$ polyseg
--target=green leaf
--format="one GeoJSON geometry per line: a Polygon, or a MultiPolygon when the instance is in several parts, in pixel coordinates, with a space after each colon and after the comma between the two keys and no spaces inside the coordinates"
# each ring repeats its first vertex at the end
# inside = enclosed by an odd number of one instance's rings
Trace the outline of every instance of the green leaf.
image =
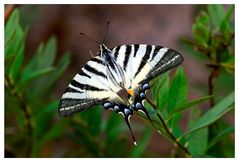
{"type": "Polygon", "coordinates": [[[155,103],[156,101],[157,108],[159,109],[163,116],[166,116],[167,114],[166,105],[167,107],[167,97],[169,89],[169,75],[168,77],[169,72],[162,74],[161,76],[154,80],[152,85],[151,86],[152,98],[153,96],[155,103]],[[162,97],[163,96],[165,97],[162,97]]]}
{"type": "Polygon", "coordinates": [[[56,54],[56,41],[55,37],[51,37],[47,42],[42,52],[41,59],[41,63],[39,68],[44,68],[52,66],[54,62],[56,54]]]}
{"type": "Polygon", "coordinates": [[[40,70],[51,67],[55,58],[56,50],[56,41],[54,37],[52,37],[44,46],[43,42],[42,45],[41,43],[33,57],[28,64],[25,69],[23,73],[23,76],[27,76],[29,74],[34,72],[35,71],[40,70]]]}
{"type": "Polygon", "coordinates": [[[209,15],[209,16],[214,26],[218,29],[219,29],[223,21],[225,16],[225,12],[224,7],[222,4],[209,4],[208,6],[207,4],[207,8],[209,15]]]}
{"type": "Polygon", "coordinates": [[[4,36],[5,46],[9,45],[8,44],[14,36],[16,34],[16,30],[18,26],[19,28],[19,13],[18,9],[15,9],[12,13],[10,17],[7,22],[6,26],[5,27],[5,32],[4,36]]]}
{"type": "Polygon", "coordinates": [[[130,155],[132,157],[140,157],[146,150],[147,146],[149,142],[150,136],[151,138],[151,132],[152,134],[151,128],[150,130],[149,128],[145,130],[144,135],[141,140],[140,138],[138,141],[138,142],[137,146],[134,147],[130,155]]]}
{"type": "Polygon", "coordinates": [[[34,136],[33,155],[35,156],[39,156],[39,152],[43,146],[45,144],[55,137],[55,138],[59,136],[60,135],[62,130],[58,130],[60,129],[63,129],[63,124],[65,123],[58,124],[60,123],[54,124],[52,126],[53,121],[55,116],[57,116],[57,109],[59,102],[58,100],[55,100],[48,102],[42,106],[39,110],[34,109],[33,108],[32,117],[37,124],[35,129],[34,130],[33,134],[34,136]]]}
{"type": "Polygon", "coordinates": [[[41,54],[43,51],[43,47],[45,46],[41,43],[37,49],[35,53],[31,59],[30,59],[28,63],[25,67],[23,72],[23,76],[28,74],[29,73],[30,73],[36,70],[41,59],[41,54]]]}
{"type": "Polygon", "coordinates": [[[27,75],[31,73],[33,72],[31,71],[39,70],[51,67],[55,58],[56,50],[56,40],[53,36],[47,43],[46,45],[42,44],[38,47],[37,51],[26,67],[23,73],[23,75],[27,75]]]}
{"type": "MultiPolygon", "coordinates": [[[[183,68],[179,67],[181,68],[178,68],[173,78],[172,79],[172,83],[169,92],[167,99],[168,97],[168,105],[167,109],[169,113],[173,112],[177,106],[182,104],[186,101],[187,97],[188,89],[187,81],[183,68]]],[[[164,97],[166,96],[161,96],[164,97]]]]}
{"type": "Polygon", "coordinates": [[[152,82],[151,87],[153,88],[151,88],[153,96],[156,98],[160,97],[159,96],[160,90],[162,86],[168,77],[169,73],[170,72],[167,72],[158,77],[154,80],[152,82]]]}
{"type": "Polygon", "coordinates": [[[121,130],[121,122],[122,120],[119,115],[118,115],[114,113],[110,113],[110,115],[107,121],[105,130],[106,136],[106,141],[107,145],[113,145],[111,144],[115,142],[117,138],[120,134],[121,130]]]}
{"type": "Polygon", "coordinates": [[[218,134],[218,135],[213,138],[209,143],[206,149],[207,150],[208,150],[217,143],[222,140],[223,140],[223,138],[229,135],[234,132],[234,126],[230,126],[224,129],[219,133],[218,134]]]}
{"type": "MultiPolygon", "coordinates": [[[[195,131],[189,135],[187,139],[188,145],[188,149],[193,157],[198,157],[204,155],[204,153],[205,153],[208,141],[208,129],[209,128],[205,127],[196,131],[195,131]]],[[[190,114],[189,123],[189,128],[201,117],[201,113],[200,109],[193,109],[190,114]]]]}
{"type": "Polygon", "coordinates": [[[233,74],[235,69],[235,64],[234,66],[235,61],[235,57],[231,55],[230,55],[228,59],[227,60],[227,61],[221,63],[220,65],[225,68],[225,70],[229,73],[233,74]]]}
{"type": "Polygon", "coordinates": [[[229,35],[229,31],[230,33],[232,29],[231,30],[230,23],[230,18],[234,10],[234,5],[231,5],[226,13],[226,14],[220,26],[220,30],[223,34],[224,32],[224,35],[229,35]]]}
{"type": "Polygon", "coordinates": [[[46,146],[47,143],[55,140],[62,134],[64,127],[63,128],[62,123],[58,123],[58,124],[53,125],[49,130],[45,132],[43,136],[41,136],[39,140],[38,138],[35,142],[33,150],[33,156],[39,157],[39,154],[42,148],[42,147],[46,146]]]}
{"type": "Polygon", "coordinates": [[[44,136],[45,132],[47,132],[50,128],[51,125],[48,123],[52,123],[53,120],[55,115],[57,115],[56,113],[57,113],[58,102],[54,101],[51,101],[41,105],[41,109],[37,110],[39,109],[32,109],[32,115],[34,119],[37,124],[37,129],[35,129],[34,134],[34,136],[36,139],[37,140],[43,136],[44,136]],[[53,112],[47,110],[55,108],[54,109],[54,115],[52,114],[53,112]]]}
{"type": "Polygon", "coordinates": [[[49,83],[53,84],[64,72],[68,66],[70,62],[70,57],[69,53],[65,53],[60,59],[58,63],[57,64],[56,69],[53,71],[51,76],[48,81],[49,81],[49,83]]]}
{"type": "MultiPolygon", "coordinates": [[[[167,97],[168,98],[168,102],[167,107],[168,114],[172,113],[176,108],[177,106],[182,104],[186,102],[187,98],[188,90],[188,84],[183,68],[179,67],[176,72],[172,79],[172,83],[167,97]]],[[[179,136],[182,132],[180,127],[178,123],[182,115],[183,114],[179,114],[175,116],[175,117],[168,121],[169,126],[172,130],[175,135],[175,136],[179,136]]],[[[167,117],[168,116],[164,117],[166,119],[167,117]]]]}
{"type": "Polygon", "coordinates": [[[162,84],[160,89],[158,93],[158,97],[157,98],[156,103],[159,109],[163,114],[164,116],[167,115],[167,109],[166,111],[168,100],[168,96],[167,98],[169,91],[170,87],[169,86],[169,77],[167,76],[162,84]]]}
{"type": "Polygon", "coordinates": [[[211,124],[221,117],[227,112],[232,109],[233,109],[233,106],[231,106],[234,102],[234,92],[233,92],[230,94],[220,102],[212,108],[206,113],[198,120],[194,123],[188,131],[183,134],[180,138],[197,130],[207,126],[211,124]]]}
{"type": "Polygon", "coordinates": [[[57,65],[54,70],[49,73],[43,77],[39,78],[32,83],[31,83],[30,87],[28,84],[28,89],[31,89],[29,92],[28,93],[28,99],[37,103],[33,103],[35,104],[39,104],[36,102],[40,101],[38,99],[40,96],[44,98],[45,97],[49,94],[51,94],[51,92],[59,78],[63,73],[67,67],[70,61],[70,59],[69,54],[66,54],[62,56],[58,62],[57,65]],[[37,90],[39,89],[32,89],[30,88],[33,87],[41,87],[41,91],[37,90]]]}
{"type": "Polygon", "coordinates": [[[49,74],[48,73],[48,77],[42,78],[42,80],[37,80],[40,82],[38,82],[33,86],[42,86],[43,83],[44,85],[44,87],[41,87],[45,90],[44,91],[40,91],[44,93],[40,94],[41,93],[37,91],[32,91],[35,95],[36,97],[38,93],[39,95],[46,95],[44,94],[50,93],[52,86],[54,86],[54,85],[62,74],[63,74],[70,62],[70,55],[67,53],[63,55],[60,59],[57,65],[53,71],[49,74]]]}
{"type": "Polygon", "coordinates": [[[23,43],[16,56],[17,57],[15,57],[13,62],[9,68],[9,75],[11,79],[12,77],[12,80],[17,80],[17,79],[20,74],[21,65],[22,65],[24,57],[23,50],[24,52],[24,46],[23,43]]]}
{"type": "Polygon", "coordinates": [[[208,46],[208,42],[210,37],[209,24],[209,18],[206,12],[201,12],[199,16],[196,18],[196,22],[197,23],[193,24],[192,29],[193,35],[196,40],[198,44],[204,47],[207,47],[208,46]]]}
{"type": "MultiPolygon", "coordinates": [[[[27,30],[23,31],[19,24],[18,19],[19,14],[17,10],[16,9],[15,15],[17,20],[9,20],[12,21],[16,21],[18,22],[14,22],[14,31],[11,36],[11,39],[5,38],[8,39],[6,43],[5,41],[5,52],[6,72],[13,81],[18,80],[18,76],[20,76],[21,65],[22,65],[24,54],[23,55],[24,49],[25,38],[27,30]]],[[[11,32],[6,29],[5,32],[11,32]]],[[[8,35],[8,33],[6,33],[4,34],[8,35]]],[[[7,29],[9,27],[8,25],[7,29]]],[[[17,81],[16,84],[18,83],[17,81]]],[[[12,16],[14,16],[13,14],[12,16]]]]}
{"type": "Polygon", "coordinates": [[[100,132],[102,124],[102,107],[98,106],[95,106],[91,108],[86,111],[81,113],[82,114],[79,114],[81,118],[85,120],[88,124],[88,128],[91,134],[91,135],[98,136],[100,132]]]}
{"type": "Polygon", "coordinates": [[[205,154],[208,141],[208,127],[205,127],[196,131],[191,134],[190,133],[190,138],[188,140],[189,144],[190,143],[188,148],[190,152],[193,157],[197,157],[205,154]]]}
{"type": "Polygon", "coordinates": [[[39,77],[41,77],[51,72],[56,68],[52,67],[48,67],[50,68],[41,69],[34,71],[30,73],[25,73],[23,74],[21,79],[20,81],[20,85],[25,84],[27,84],[25,83],[35,79],[39,77]]]}
{"type": "Polygon", "coordinates": [[[185,111],[190,108],[192,108],[192,107],[208,100],[211,98],[213,98],[213,96],[206,96],[196,99],[190,101],[186,103],[184,103],[176,108],[175,111],[170,114],[169,115],[167,119],[168,120],[169,120],[180,113],[184,112],[185,111]]]}
{"type": "Polygon", "coordinates": [[[18,54],[19,50],[24,42],[25,36],[25,35],[21,27],[19,25],[17,26],[16,27],[16,31],[13,35],[10,41],[6,44],[5,45],[5,59],[7,59],[13,55],[14,56],[18,54]]]}
{"type": "Polygon", "coordinates": [[[46,114],[52,113],[56,113],[57,111],[58,106],[59,102],[59,100],[57,99],[55,100],[53,100],[47,103],[46,106],[45,106],[38,111],[37,113],[33,114],[33,116],[35,119],[39,119],[46,114]]]}

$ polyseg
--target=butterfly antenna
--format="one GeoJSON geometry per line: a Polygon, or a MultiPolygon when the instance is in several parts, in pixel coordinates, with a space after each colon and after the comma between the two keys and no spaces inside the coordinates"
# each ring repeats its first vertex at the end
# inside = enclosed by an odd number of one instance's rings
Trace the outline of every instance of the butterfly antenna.
{"type": "Polygon", "coordinates": [[[131,133],[134,145],[136,146],[137,144],[132,130],[128,120],[125,118],[125,120],[128,126],[131,133]]]}
{"type": "Polygon", "coordinates": [[[89,37],[83,33],[79,33],[82,35],[93,42],[99,45],[101,44],[101,43],[89,37]]]}
{"type": "Polygon", "coordinates": [[[106,30],[104,36],[104,38],[102,42],[104,45],[106,38],[107,34],[109,25],[110,23],[110,21],[107,22],[106,30]]]}

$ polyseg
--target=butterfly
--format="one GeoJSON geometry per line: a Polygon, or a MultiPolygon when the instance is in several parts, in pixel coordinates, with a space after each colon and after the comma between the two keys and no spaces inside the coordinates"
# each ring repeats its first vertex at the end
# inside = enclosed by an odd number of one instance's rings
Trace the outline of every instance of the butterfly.
{"type": "Polygon", "coordinates": [[[104,44],[100,44],[100,52],[94,57],[90,59],[82,69],[78,72],[65,90],[63,95],[59,103],[59,107],[58,111],[60,116],[68,116],[81,111],[86,110],[91,107],[97,105],[102,105],[106,110],[110,110],[110,109],[123,116],[130,131],[135,145],[137,144],[130,125],[130,117],[133,115],[134,111],[140,111],[144,113],[148,119],[153,123],[145,107],[146,95],[150,88],[149,82],[161,74],[177,66],[183,62],[183,56],[175,50],[161,46],[141,44],[123,45],[117,46],[111,49],[110,49],[104,44]]]}

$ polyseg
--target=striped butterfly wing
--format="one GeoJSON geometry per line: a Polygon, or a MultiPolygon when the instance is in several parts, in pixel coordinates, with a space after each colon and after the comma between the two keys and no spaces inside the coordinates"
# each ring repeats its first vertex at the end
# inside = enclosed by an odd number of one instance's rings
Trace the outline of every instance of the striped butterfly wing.
{"type": "Polygon", "coordinates": [[[101,57],[98,55],[94,57],[88,61],[84,67],[79,71],[70,83],[64,92],[64,93],[60,101],[58,111],[60,116],[68,116],[74,113],[82,111],[92,106],[96,105],[101,104],[110,97],[115,95],[114,94],[110,89],[107,78],[106,73],[106,69],[101,57]]]}
{"type": "Polygon", "coordinates": [[[177,52],[171,49],[153,45],[136,44],[132,45],[125,45],[114,47],[111,51],[104,45],[100,45],[100,54],[90,60],[73,79],[65,91],[59,105],[59,114],[62,116],[67,116],[86,109],[95,105],[102,104],[105,109],[112,109],[116,112],[122,114],[130,130],[135,144],[136,142],[130,126],[129,118],[133,115],[133,110],[138,111],[142,111],[147,117],[153,123],[144,105],[146,91],[149,90],[149,86],[148,82],[159,75],[177,66],[183,61],[183,57],[177,52]],[[130,92],[131,90],[135,90],[138,89],[135,94],[130,92]],[[131,97],[135,97],[132,103],[131,97]]]}
{"type": "Polygon", "coordinates": [[[133,89],[139,86],[139,84],[143,82],[141,81],[146,81],[148,82],[156,77],[161,74],[177,66],[183,61],[183,57],[176,51],[172,49],[160,46],[141,44],[135,44],[131,45],[126,45],[118,46],[112,49],[112,52],[115,58],[118,63],[125,71],[125,72],[129,78],[132,82],[132,85],[131,85],[133,89]]]}

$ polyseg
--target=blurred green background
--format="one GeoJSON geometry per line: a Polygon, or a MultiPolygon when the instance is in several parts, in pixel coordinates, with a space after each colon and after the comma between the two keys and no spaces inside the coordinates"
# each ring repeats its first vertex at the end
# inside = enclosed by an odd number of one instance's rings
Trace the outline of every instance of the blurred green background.
{"type": "Polygon", "coordinates": [[[5,5],[5,33],[4,37],[5,53],[5,139],[5,157],[234,157],[234,40],[234,5],[5,5]],[[131,123],[138,145],[134,146],[131,140],[129,131],[122,117],[110,111],[106,111],[100,106],[95,107],[67,118],[60,118],[57,112],[58,102],[69,82],[91,56],[90,52],[98,53],[98,46],[81,36],[81,32],[99,41],[103,39],[107,21],[111,21],[106,41],[106,45],[110,48],[122,44],[129,44],[144,43],[164,46],[172,48],[183,54],[185,60],[181,67],[164,74],[151,82],[152,92],[156,105],[156,109],[147,104],[147,108],[154,123],[161,133],[157,132],[143,115],[136,113],[132,118],[131,123]]]}

